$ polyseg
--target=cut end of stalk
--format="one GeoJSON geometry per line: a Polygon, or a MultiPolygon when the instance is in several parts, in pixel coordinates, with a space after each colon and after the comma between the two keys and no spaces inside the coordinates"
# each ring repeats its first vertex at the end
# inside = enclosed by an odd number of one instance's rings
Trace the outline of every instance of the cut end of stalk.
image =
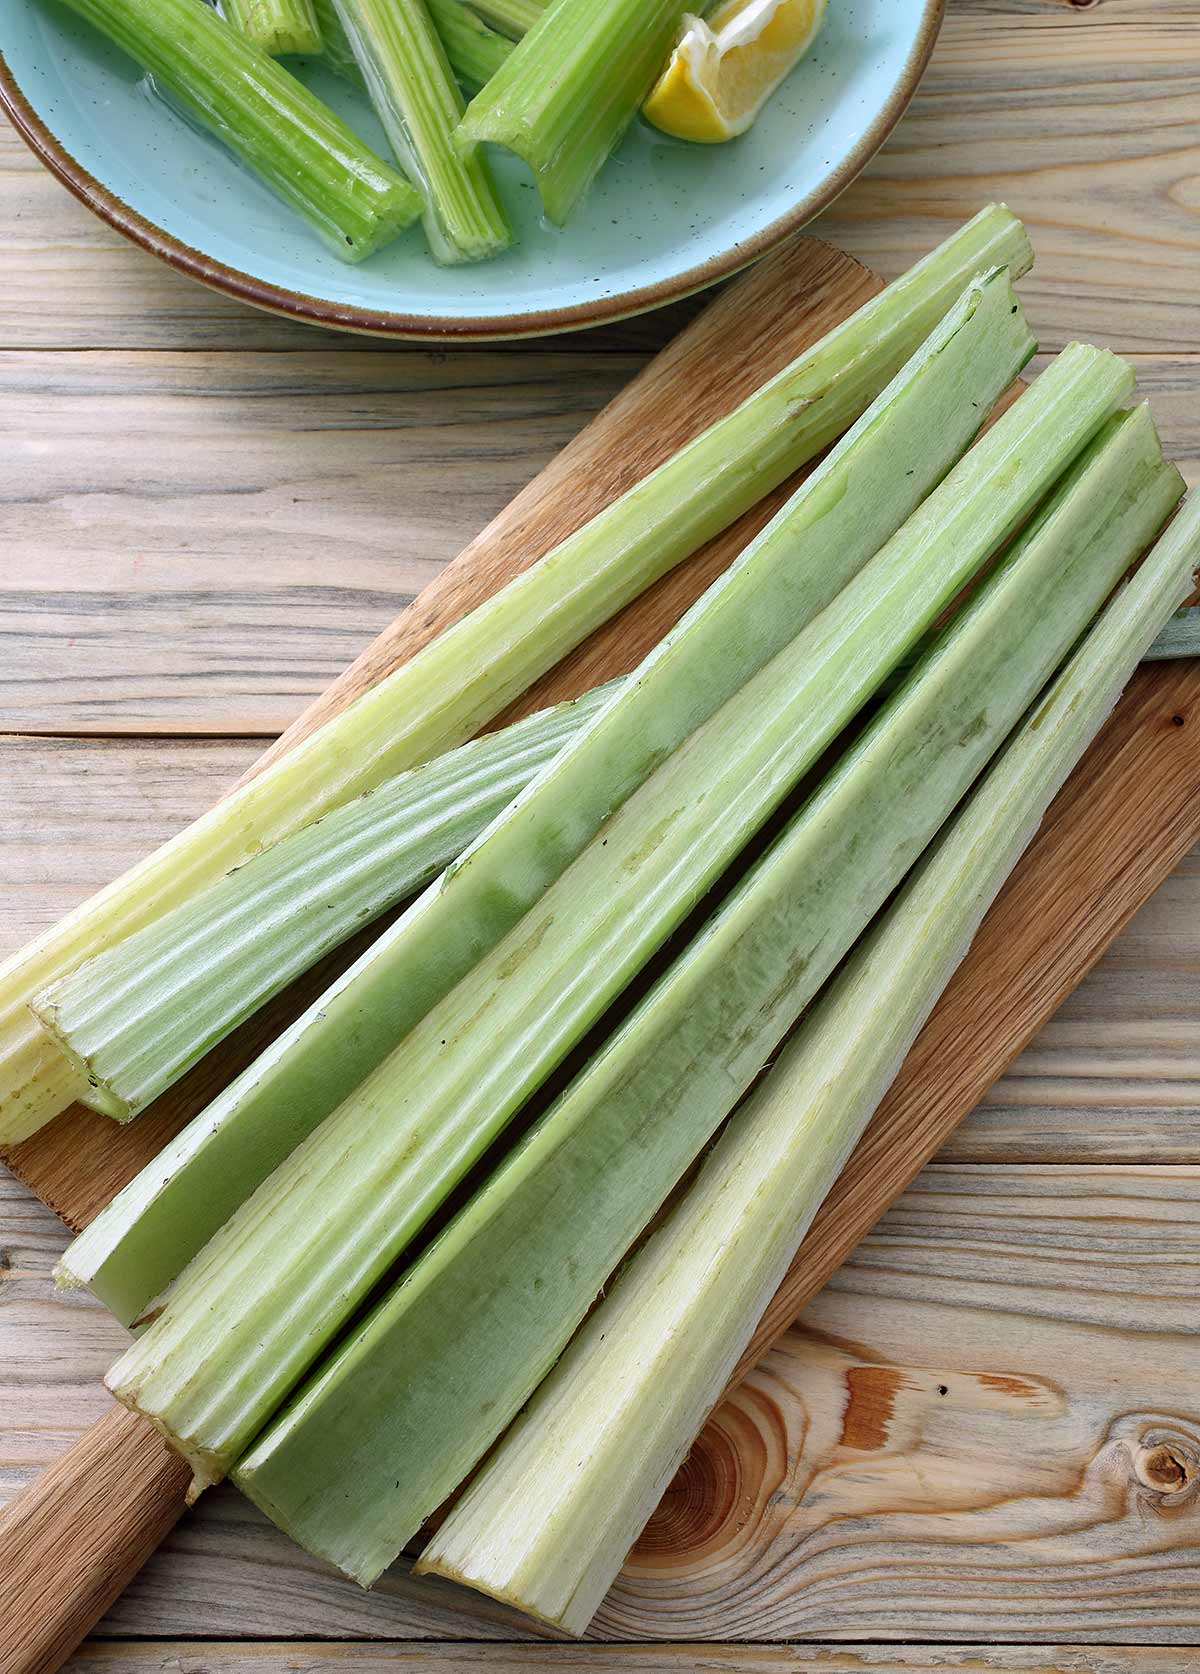
{"type": "Polygon", "coordinates": [[[251,1503],[267,1516],[272,1524],[304,1551],[308,1551],[336,1573],[368,1592],[384,1572],[388,1565],[372,1566],[356,1562],[347,1555],[339,1555],[325,1550],[315,1551],[305,1540],[305,1531],[290,1518],[287,1507],[281,1504],[255,1480],[253,1449],[230,1474],[230,1478],[251,1503]]]}
{"type": "Polygon", "coordinates": [[[1006,226],[1015,241],[1015,249],[1005,260],[1014,283],[1029,273],[1033,269],[1035,258],[1032,243],[1024,223],[1002,201],[987,206],[974,218],[977,223],[984,224],[994,220],[998,227],[1006,226]]]}
{"type": "Polygon", "coordinates": [[[87,1281],[71,1269],[64,1257],[53,1267],[52,1275],[56,1291],[68,1291],[85,1288],[87,1281]]]}
{"type": "Polygon", "coordinates": [[[272,56],[293,55],[317,56],[323,49],[322,31],[311,0],[227,0],[225,12],[228,21],[244,35],[272,56]]]}
{"type": "Polygon", "coordinates": [[[414,1576],[434,1576],[471,1590],[519,1612],[523,1615],[546,1626],[577,1638],[583,1637],[587,1624],[573,1625],[565,1619],[570,1612],[565,1611],[560,1615],[547,1614],[532,1601],[522,1596],[519,1591],[498,1583],[493,1584],[461,1569],[450,1560],[422,1553],[414,1562],[412,1572],[414,1576]]]}
{"type": "Polygon", "coordinates": [[[193,1476],[185,1495],[185,1504],[192,1507],[206,1489],[218,1485],[226,1477],[227,1471],[208,1450],[192,1446],[183,1440],[153,1412],[147,1412],[140,1404],[140,1388],[135,1384],[121,1384],[117,1376],[124,1360],[123,1356],[104,1379],[105,1386],[119,1404],[146,1419],[169,1447],[190,1466],[193,1476]]]}
{"type": "Polygon", "coordinates": [[[43,1032],[43,1036],[70,1067],[75,1085],[73,1100],[122,1124],[129,1122],[139,1113],[138,1109],[119,1097],[100,1079],[87,1057],[80,1054],[71,1043],[63,1027],[60,1006],[53,989],[29,1002],[29,1008],[43,1032]]]}
{"type": "Polygon", "coordinates": [[[470,265],[494,258],[512,245],[514,235],[501,207],[485,160],[481,154],[463,159],[475,201],[469,208],[469,218],[460,218],[452,233],[428,211],[425,221],[430,253],[440,266],[470,265]]]}
{"type": "Polygon", "coordinates": [[[420,219],[424,209],[423,199],[417,189],[399,175],[395,175],[393,182],[381,199],[371,230],[355,239],[348,235],[331,238],[331,245],[340,258],[351,264],[357,264],[388,245],[420,219]]]}
{"type": "Polygon", "coordinates": [[[0,1147],[14,1146],[31,1137],[82,1098],[87,1089],[87,1081],[47,1034],[39,1030],[30,1042],[23,1043],[18,1055],[23,1060],[28,1057],[28,1065],[22,1064],[23,1072],[6,1088],[0,1110],[0,1147]]]}
{"type": "Polygon", "coordinates": [[[537,153],[532,136],[523,125],[502,119],[497,112],[479,112],[472,103],[454,131],[454,144],[462,158],[483,160],[482,145],[491,144],[510,152],[521,160],[532,174],[546,218],[555,226],[564,226],[572,210],[585,188],[563,179],[561,160],[556,160],[555,166],[547,166],[537,153]]]}
{"type": "Polygon", "coordinates": [[[323,45],[319,31],[315,28],[306,28],[302,23],[295,26],[286,26],[275,29],[261,39],[259,43],[269,55],[275,57],[292,56],[315,57],[321,54],[323,45]]]}

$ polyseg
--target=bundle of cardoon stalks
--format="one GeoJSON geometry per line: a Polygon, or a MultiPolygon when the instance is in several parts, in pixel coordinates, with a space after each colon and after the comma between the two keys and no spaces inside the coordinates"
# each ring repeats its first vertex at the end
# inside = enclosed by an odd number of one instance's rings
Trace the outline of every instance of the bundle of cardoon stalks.
{"type": "Polygon", "coordinates": [[[825,448],[862,414],[977,273],[1000,264],[1018,278],[1032,261],[1024,229],[1005,209],[993,205],[696,439],[392,675],[253,780],[0,967],[0,1145],[25,1138],[75,1100],[108,1102],[89,1066],[82,1071],[36,1025],[28,1006],[41,992],[285,837],[395,775],[468,740],[593,630],[825,448]]]}
{"type": "Polygon", "coordinates": [[[679,923],[888,674],[1130,389],[1129,371],[1110,354],[1082,348],[1065,355],[913,511],[1032,348],[1009,282],[999,270],[972,285],[901,373],[743,555],[557,757],[383,937],[368,974],[390,997],[381,1008],[370,985],[358,999],[399,1033],[398,1043],[257,1191],[197,1259],[159,1318],[113,1375],[116,1390],[157,1422],[193,1463],[198,1483],[219,1478],[481,1154],[679,923]],[[282,1221],[304,1232],[284,1253],[282,1221]],[[223,1387],[210,1333],[219,1322],[223,1387]],[[221,1303],[237,1295],[235,1321],[221,1303]]]}
{"type": "MultiPolygon", "coordinates": [[[[1031,708],[987,775],[804,1021],[767,1077],[736,1114],[681,1202],[622,1274],[425,1550],[418,1569],[454,1578],[575,1633],[583,1631],[734,1368],[808,1226],[1011,869],[1035,832],[1048,803],[1106,719],[1145,648],[1193,587],[1200,558],[1200,495],[1194,493],[1165,536],[1109,604],[1061,673],[1031,708]]],[[[271,1453],[270,1433],[256,1452],[271,1453]]]]}
{"type": "MultiPolygon", "coordinates": [[[[244,1458],[236,1479],[289,1533],[361,1581],[372,1582],[461,1480],[537,1386],[622,1256],[856,938],[889,896],[1179,496],[1179,474],[1163,463],[1147,410],[1112,419],[1030,526],[740,884],[520,1146],[424,1256],[307,1384],[244,1458]],[[350,1506],[343,1487],[349,1479],[360,1485],[350,1506]]],[[[647,1386],[642,1413],[653,1412],[660,1395],[647,1386]]]]}
{"type": "Polygon", "coordinates": [[[1149,642],[1187,594],[1200,521],[1189,505],[1123,589],[1120,580],[1160,532],[1183,490],[1120,359],[1071,344],[982,436],[980,426],[1035,346],[1010,282],[1028,259],[1019,226],[993,209],[377,689],[150,861],[15,968],[8,993],[35,1002],[16,1048],[49,1052],[52,1070],[26,1081],[26,1107],[44,1112],[66,1085],[127,1118],[326,946],[445,867],[363,956],[128,1188],[67,1253],[60,1277],[89,1285],[128,1321],[150,1320],[108,1378],[190,1461],[198,1490],[228,1474],[305,1546],[368,1585],[492,1450],[423,1561],[575,1631],[582,1629],[740,1351],[804,1228],[1045,807],[1149,642]],[[462,742],[591,628],[838,435],[840,440],[738,560],[627,679],[472,745],[462,742]],[[628,1254],[716,1135],[700,1173],[595,1309],[628,1254]],[[327,899],[333,909],[325,935],[296,904],[327,899]],[[741,1102],[793,1028],[771,1075],[741,1102]]]}

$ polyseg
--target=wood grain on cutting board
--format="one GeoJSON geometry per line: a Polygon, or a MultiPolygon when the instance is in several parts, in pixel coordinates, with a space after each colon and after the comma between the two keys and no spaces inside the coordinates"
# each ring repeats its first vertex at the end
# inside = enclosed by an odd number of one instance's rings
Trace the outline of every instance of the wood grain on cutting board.
{"type": "MultiPolygon", "coordinates": [[[[260,760],[260,767],[403,662],[719,417],[877,291],[881,282],[839,252],[813,241],[795,241],[727,288],[464,551],[260,760]]],[[[0,1570],[7,1584],[0,1602],[0,1669],[5,1674],[49,1674],[115,1599],[182,1512],[186,1480],[147,1421],[111,1413],[23,1494],[0,1522],[0,1570]]],[[[166,1138],[247,1062],[255,1043],[279,1031],[281,1007],[274,1003],[215,1051],[139,1120],[121,1128],[87,1110],[70,1111],[3,1156],[11,1170],[75,1228],[87,1223],[122,1184],[154,1157],[166,1138]]],[[[749,540],[787,493],[787,484],[644,594],[526,695],[526,705],[574,694],[635,664],[749,540]]],[[[322,971],[309,972],[290,997],[296,1010],[321,987],[322,971]]]]}

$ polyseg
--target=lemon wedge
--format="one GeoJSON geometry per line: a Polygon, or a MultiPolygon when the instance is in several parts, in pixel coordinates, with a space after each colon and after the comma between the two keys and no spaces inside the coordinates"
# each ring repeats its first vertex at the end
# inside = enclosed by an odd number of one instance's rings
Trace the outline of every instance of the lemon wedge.
{"type": "Polygon", "coordinates": [[[821,28],[827,0],[724,0],[707,20],[687,13],[668,63],[644,105],[645,117],[663,132],[686,140],[708,143],[722,142],[747,131],[771,94],[809,48],[821,28]]]}

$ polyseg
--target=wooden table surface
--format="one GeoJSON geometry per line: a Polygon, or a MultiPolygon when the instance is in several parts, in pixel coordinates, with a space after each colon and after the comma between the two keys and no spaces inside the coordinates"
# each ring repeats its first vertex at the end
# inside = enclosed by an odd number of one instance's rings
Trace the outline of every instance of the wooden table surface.
{"type": "MultiPolygon", "coordinates": [[[[395,1569],[372,1596],[323,1574],[227,1487],[205,1497],[71,1665],[105,1674],[423,1669],[650,1671],[1038,1671],[1174,1674],[1200,1667],[1200,1426],[1200,851],[1147,906],[1094,974],[751,1379],[717,1426],[758,1430],[760,1470],[735,1490],[742,1516],[772,1529],[753,1566],[741,1565],[735,1533],[696,1529],[697,1574],[644,1610],[633,1573],[600,1622],[607,1643],[562,1647],[500,1609],[395,1569]]],[[[7,951],[205,807],[252,756],[677,327],[692,305],[593,335],[476,351],[386,347],[315,332],[225,303],[126,245],[75,204],[7,131],[0,133],[0,430],[0,951],[7,951]]],[[[1172,456],[1200,481],[1200,0],[953,0],[919,98],[884,153],[817,228],[891,276],[987,200],[1003,197],[1030,225],[1038,266],[1021,288],[1044,350],[1084,335],[1132,356],[1172,456]]],[[[123,1331],[87,1298],[54,1295],[49,1276],[66,1234],[13,1180],[0,1177],[0,1504],[106,1408],[98,1378],[122,1346],[123,1331]]],[[[725,1468],[719,1445],[694,1454],[663,1516],[689,1518],[688,1474],[725,1468]]],[[[637,1563],[655,1573],[653,1535],[637,1563]]]]}

